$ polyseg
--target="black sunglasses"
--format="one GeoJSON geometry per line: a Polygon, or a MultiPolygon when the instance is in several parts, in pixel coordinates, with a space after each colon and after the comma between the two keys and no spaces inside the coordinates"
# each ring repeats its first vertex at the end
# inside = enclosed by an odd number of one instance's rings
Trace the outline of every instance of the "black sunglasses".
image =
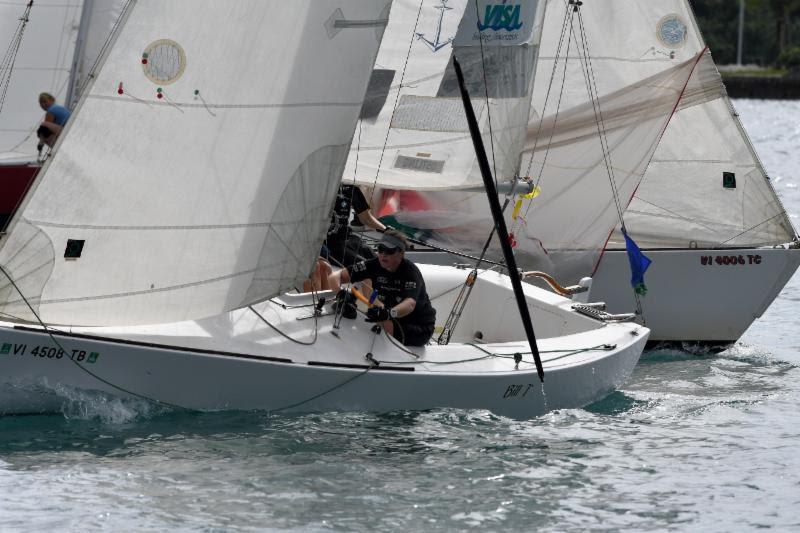
{"type": "Polygon", "coordinates": [[[378,245],[377,246],[377,252],[381,254],[388,255],[392,255],[398,252],[400,248],[394,247],[388,247],[381,244],[380,244],[378,245]]]}

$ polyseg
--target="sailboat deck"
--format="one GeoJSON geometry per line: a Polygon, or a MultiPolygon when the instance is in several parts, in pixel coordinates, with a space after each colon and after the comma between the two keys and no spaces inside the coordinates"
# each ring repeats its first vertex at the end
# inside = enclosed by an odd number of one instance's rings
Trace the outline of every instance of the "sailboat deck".
{"type": "MultiPolygon", "coordinates": [[[[438,334],[426,347],[406,347],[383,332],[377,335],[371,331],[372,324],[364,322],[363,304],[357,319],[341,319],[337,329],[330,304],[323,306],[320,317],[314,315],[314,297],[310,294],[291,294],[205,320],[136,327],[71,328],[64,334],[156,348],[190,351],[211,356],[256,359],[285,363],[368,368],[374,364],[366,357],[369,352],[382,369],[431,372],[476,373],[534,370],[533,358],[509,287],[503,286],[507,279],[488,271],[482,272],[471,297],[473,305],[468,306],[458,323],[450,344],[441,346],[435,343],[438,334]],[[522,356],[518,366],[514,360],[515,353],[522,356]],[[475,340],[478,332],[483,341],[475,340]]],[[[618,344],[622,327],[629,331],[630,325],[604,324],[572,312],[570,301],[532,286],[525,287],[538,336],[538,346],[544,366],[551,369],[583,363],[604,354],[618,344]]],[[[437,309],[437,325],[445,322],[466,271],[422,265],[432,300],[437,309]]],[[[330,293],[323,295],[331,301],[330,293]]]]}

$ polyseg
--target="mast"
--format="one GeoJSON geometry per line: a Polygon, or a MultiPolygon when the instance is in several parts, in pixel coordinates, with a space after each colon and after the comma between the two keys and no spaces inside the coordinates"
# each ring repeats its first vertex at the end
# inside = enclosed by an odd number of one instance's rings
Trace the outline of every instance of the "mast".
{"type": "Polygon", "coordinates": [[[80,78],[79,71],[83,66],[83,60],[86,48],[88,32],[94,5],[94,0],[84,0],[81,13],[77,39],[70,71],[67,94],[65,98],[65,106],[71,109],[73,109],[80,94],[76,94],[78,89],[77,85],[80,78]]]}
{"type": "Polygon", "coordinates": [[[544,372],[528,308],[526,302],[515,258],[509,240],[508,232],[499,202],[497,197],[497,193],[473,108],[466,88],[462,71],[457,58],[453,55],[453,63],[457,78],[469,128],[491,210],[511,281],[521,318],[536,366],[540,380],[544,382],[544,372]]]}

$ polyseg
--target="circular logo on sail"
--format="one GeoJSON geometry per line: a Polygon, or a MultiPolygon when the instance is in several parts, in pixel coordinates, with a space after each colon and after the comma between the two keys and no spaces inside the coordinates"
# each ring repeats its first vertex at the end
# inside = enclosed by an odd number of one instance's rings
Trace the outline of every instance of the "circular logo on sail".
{"type": "Polygon", "coordinates": [[[142,64],[145,75],[153,82],[160,85],[168,85],[180,78],[184,71],[186,66],[186,56],[184,51],[179,44],[171,40],[165,39],[161,39],[150,44],[142,54],[142,64]]]}
{"type": "Polygon", "coordinates": [[[672,48],[679,48],[685,43],[687,35],[687,26],[677,14],[672,14],[664,17],[659,21],[657,31],[659,39],[665,46],[672,48]]]}

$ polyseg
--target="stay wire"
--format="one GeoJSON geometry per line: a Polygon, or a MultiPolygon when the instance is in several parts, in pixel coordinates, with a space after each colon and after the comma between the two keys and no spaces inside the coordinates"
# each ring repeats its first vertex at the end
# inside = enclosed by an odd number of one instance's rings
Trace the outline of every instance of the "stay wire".
{"type": "MultiPolygon", "coordinates": [[[[553,64],[543,107],[540,114],[539,123],[531,152],[531,156],[526,173],[529,177],[533,164],[535,151],[536,151],[541,133],[550,97],[558,68],[559,60],[570,16],[569,0],[564,0],[564,3],[567,8],[564,13],[559,40],[553,60],[553,64]]],[[[541,177],[541,169],[537,180],[537,186],[541,177]]],[[[560,105],[556,108],[556,119],[559,109],[560,105]]],[[[562,82],[561,93],[563,94],[564,85],[562,82]]],[[[569,58],[565,58],[565,70],[566,64],[569,58]]],[[[545,153],[549,152],[549,145],[545,153]]]]}
{"type": "MultiPolygon", "coordinates": [[[[394,119],[399,103],[401,93],[408,65],[422,10],[424,2],[424,0],[420,0],[420,2],[414,26],[409,43],[405,60],[403,67],[391,116],[388,124],[391,125],[394,119]]],[[[383,161],[388,143],[391,127],[387,127],[381,152],[372,186],[374,190],[377,185],[383,161]]]]}
{"type": "MultiPolygon", "coordinates": [[[[425,0],[420,0],[419,6],[412,35],[409,44],[403,68],[397,90],[397,95],[393,106],[392,113],[389,122],[389,126],[393,121],[398,106],[407,68],[410,58],[412,48],[423,6],[425,0]]],[[[388,144],[388,140],[391,128],[387,127],[382,148],[372,186],[372,192],[373,196],[376,188],[385,154],[388,144]]],[[[359,119],[359,132],[355,166],[353,178],[353,186],[356,187],[358,164],[358,160],[360,152],[361,130],[362,119],[359,119]]],[[[350,228],[348,224],[345,242],[349,238],[350,228]]],[[[359,245],[363,244],[363,233],[359,237],[359,245]]],[[[352,210],[352,195],[355,191],[351,191],[350,205],[352,210]]],[[[369,203],[371,206],[371,197],[369,203]]]]}
{"type": "MultiPolygon", "coordinates": [[[[106,54],[112,42],[119,31],[123,20],[125,20],[129,12],[138,0],[127,0],[121,10],[119,15],[95,59],[84,80],[76,94],[76,96],[82,97],[86,89],[96,75],[100,63],[106,54]]],[[[73,104],[77,104],[78,98],[73,98],[73,104]]]]}
{"type": "MultiPolygon", "coordinates": [[[[623,235],[627,235],[627,229],[625,225],[622,207],[611,158],[611,152],[602,112],[596,78],[593,68],[586,31],[582,16],[582,11],[577,9],[583,54],[581,62],[584,68],[590,100],[594,111],[597,128],[611,189],[623,235]]],[[[644,312],[639,293],[632,287],[633,296],[636,303],[636,313],[644,319],[644,312]]]]}
{"type": "Polygon", "coordinates": [[[9,45],[0,64],[0,113],[2,111],[5,101],[18,54],[26,27],[29,21],[29,17],[33,4],[33,0],[31,0],[27,6],[9,45]]]}
{"type": "MultiPolygon", "coordinates": [[[[62,31],[59,37],[58,45],[56,51],[55,58],[56,56],[59,65],[68,65],[69,63],[66,58],[69,51],[69,46],[65,46],[66,32],[62,31]]],[[[79,20],[76,22],[75,16],[80,19],[81,12],[82,10],[80,5],[76,6],[68,6],[76,8],[71,21],[67,20],[70,14],[68,9],[64,10],[63,14],[63,18],[60,24],[62,28],[76,28],[79,24],[79,20]]],[[[59,69],[53,69],[51,76],[51,80],[49,84],[51,89],[56,86],[56,78],[59,73],[59,69]]]]}
{"type": "Polygon", "coordinates": [[[622,208],[613,168],[611,161],[611,153],[599,98],[599,93],[594,72],[590,53],[587,42],[587,37],[580,8],[578,11],[578,20],[583,54],[581,60],[587,84],[587,88],[594,112],[597,129],[608,177],[610,182],[612,193],[619,219],[624,231],[625,229],[622,208]]]}
{"type": "MultiPolygon", "coordinates": [[[[566,50],[564,56],[564,65],[559,94],[550,134],[542,161],[534,185],[534,191],[538,187],[542,179],[552,143],[555,134],[566,84],[567,71],[569,66],[570,50],[573,37],[571,13],[575,12],[569,7],[571,3],[567,0],[567,8],[562,25],[562,31],[560,37],[559,44],[556,52],[552,74],[546,100],[549,100],[552,84],[557,72],[557,68],[567,33],[567,29],[570,29],[566,41],[566,50]]],[[[533,150],[531,152],[527,174],[530,175],[530,171],[533,165],[535,150],[538,145],[539,138],[544,121],[546,108],[546,103],[540,118],[539,127],[533,150]]],[[[531,199],[526,207],[524,215],[518,220],[526,220],[534,203],[531,199]]],[[[514,229],[519,222],[515,221],[514,229]]]]}

